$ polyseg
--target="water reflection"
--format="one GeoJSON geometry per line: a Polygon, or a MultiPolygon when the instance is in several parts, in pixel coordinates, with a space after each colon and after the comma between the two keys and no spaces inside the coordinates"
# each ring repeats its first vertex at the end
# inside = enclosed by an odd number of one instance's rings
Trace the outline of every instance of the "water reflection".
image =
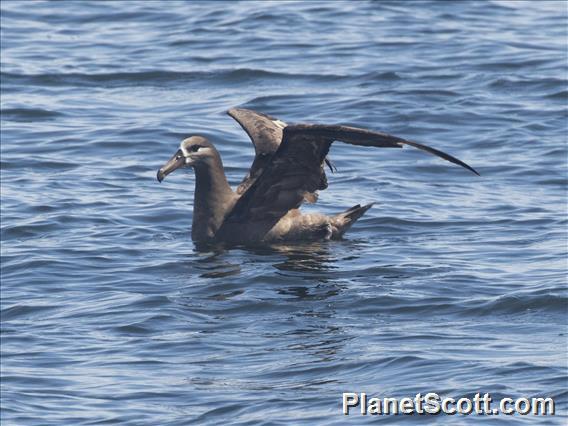
{"type": "Polygon", "coordinates": [[[240,264],[227,260],[237,255],[244,263],[259,257],[265,262],[268,257],[273,268],[283,273],[309,273],[312,278],[314,273],[328,273],[338,268],[335,264],[338,260],[332,247],[335,242],[317,242],[303,243],[292,245],[286,245],[282,244],[265,246],[228,246],[221,244],[195,244],[196,264],[197,269],[206,271],[198,276],[205,278],[216,278],[237,275],[243,271],[240,264]]]}
{"type": "MultiPolygon", "coordinates": [[[[268,303],[297,302],[318,302],[338,297],[348,284],[338,265],[347,257],[341,253],[347,251],[349,260],[356,260],[359,256],[351,254],[357,251],[352,242],[330,242],[324,241],[289,245],[276,245],[249,247],[239,246],[228,247],[221,244],[196,245],[194,251],[189,257],[189,268],[192,276],[189,283],[194,292],[198,291],[205,299],[223,301],[238,297],[246,293],[250,296],[268,303]]],[[[330,316],[329,306],[316,304],[302,311],[300,315],[313,318],[318,317],[322,318],[330,316]]]]}
{"type": "MultiPolygon", "coordinates": [[[[348,239],[337,241],[255,247],[212,245],[198,245],[188,256],[186,264],[185,287],[176,300],[188,317],[187,327],[198,331],[200,337],[206,336],[212,347],[217,349],[223,341],[222,362],[227,365],[238,364],[245,372],[251,362],[264,367],[258,371],[253,369],[234,385],[251,389],[262,389],[272,386],[276,382],[285,383],[286,388],[319,389],[325,386],[337,386],[346,381],[345,377],[336,377],[332,373],[348,356],[350,342],[357,337],[352,332],[350,315],[343,310],[358,294],[352,290],[354,280],[366,274],[374,280],[387,273],[391,274],[397,267],[378,267],[375,260],[369,260],[369,247],[377,247],[367,239],[348,239]],[[281,359],[290,360],[286,369],[282,369],[281,359]]],[[[209,382],[211,386],[225,386],[224,380],[211,370],[211,362],[218,362],[218,353],[204,350],[195,364],[198,368],[188,380],[201,383],[209,382]]],[[[384,261],[387,255],[376,251],[374,253],[384,261]]]]}
{"type": "Polygon", "coordinates": [[[190,261],[197,271],[204,271],[199,274],[199,278],[221,278],[241,274],[241,269],[240,264],[228,261],[226,258],[227,249],[221,244],[199,244],[195,243],[195,256],[191,256],[190,261]]]}
{"type": "Polygon", "coordinates": [[[312,357],[311,363],[326,362],[333,362],[338,354],[341,354],[347,342],[351,339],[342,327],[332,324],[326,323],[326,319],[321,319],[320,323],[317,327],[307,328],[300,328],[287,333],[291,342],[286,348],[291,351],[309,355],[312,357]]]}
{"type": "MultiPolygon", "coordinates": [[[[205,299],[224,301],[241,297],[246,292],[245,298],[256,297],[265,302],[272,302],[276,292],[278,302],[319,302],[339,298],[348,287],[352,278],[361,274],[361,270],[370,268],[376,271],[376,267],[360,257],[369,243],[365,240],[342,240],[260,246],[228,246],[221,244],[196,244],[192,253],[187,255],[189,262],[184,265],[191,271],[191,278],[187,282],[194,291],[198,291],[205,299]]],[[[321,311],[318,304],[302,314],[308,316],[319,316],[328,314],[327,307],[321,311]]]]}
{"type": "Polygon", "coordinates": [[[314,242],[291,245],[280,244],[262,248],[253,249],[249,251],[258,255],[278,256],[278,259],[271,265],[276,269],[282,273],[290,273],[303,275],[307,273],[313,278],[313,274],[329,272],[337,268],[335,265],[337,259],[332,248],[333,242],[325,241],[320,242],[314,242]]]}

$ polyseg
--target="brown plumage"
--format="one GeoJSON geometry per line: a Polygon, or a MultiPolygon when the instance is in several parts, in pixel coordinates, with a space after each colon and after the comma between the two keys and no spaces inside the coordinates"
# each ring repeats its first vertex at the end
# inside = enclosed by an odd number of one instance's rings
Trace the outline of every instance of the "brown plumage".
{"type": "Polygon", "coordinates": [[[208,140],[200,136],[193,136],[183,140],[178,151],[157,173],[160,182],[170,173],[183,166],[194,167],[196,175],[192,237],[197,242],[219,241],[242,244],[288,241],[302,241],[340,238],[373,204],[355,206],[337,215],[331,217],[316,213],[302,214],[298,209],[304,201],[316,202],[318,190],[328,188],[324,165],[332,166],[327,157],[331,145],[335,140],[355,145],[390,148],[400,148],[404,145],[409,145],[433,154],[478,174],[473,168],[454,157],[433,148],[383,133],[345,126],[335,125],[303,124],[289,125],[271,116],[246,109],[234,108],[228,112],[248,134],[255,147],[255,158],[248,173],[234,192],[227,182],[219,153],[208,140]]]}

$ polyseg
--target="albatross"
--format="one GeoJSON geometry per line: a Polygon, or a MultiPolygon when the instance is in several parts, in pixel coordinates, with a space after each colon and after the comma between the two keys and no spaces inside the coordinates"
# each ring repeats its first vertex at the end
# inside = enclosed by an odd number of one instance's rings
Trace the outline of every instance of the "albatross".
{"type": "Polygon", "coordinates": [[[233,108],[226,113],[237,121],[248,135],[255,147],[255,157],[248,173],[235,190],[230,187],[225,174],[220,154],[211,142],[204,137],[195,135],[184,139],[176,153],[158,170],[157,179],[161,183],[167,175],[182,167],[192,167],[195,172],[195,189],[191,238],[197,243],[220,242],[239,244],[248,244],[339,239],[373,204],[357,205],[333,216],[316,213],[303,213],[298,209],[304,201],[313,202],[317,201],[317,191],[326,189],[328,185],[325,169],[326,164],[333,172],[334,168],[327,156],[333,142],[340,141],[348,144],[384,148],[401,148],[405,145],[414,147],[461,166],[478,175],[477,171],[457,158],[436,149],[381,132],[340,125],[304,124],[288,124],[269,115],[242,108],[233,108]]]}

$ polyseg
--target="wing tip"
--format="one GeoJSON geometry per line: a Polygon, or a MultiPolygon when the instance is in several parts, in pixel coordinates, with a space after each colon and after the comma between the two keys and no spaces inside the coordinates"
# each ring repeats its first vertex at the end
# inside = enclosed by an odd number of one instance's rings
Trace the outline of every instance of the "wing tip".
{"type": "Polygon", "coordinates": [[[473,167],[469,166],[468,165],[469,170],[470,170],[474,173],[479,177],[481,177],[481,174],[474,169],[473,167]]]}
{"type": "Polygon", "coordinates": [[[419,143],[406,140],[403,140],[398,142],[400,143],[411,146],[430,153],[439,157],[454,164],[458,165],[470,171],[478,176],[482,176],[475,169],[464,162],[451,155],[439,150],[419,143]]]}
{"type": "Polygon", "coordinates": [[[452,160],[449,160],[453,163],[461,166],[464,168],[465,168],[480,177],[481,177],[480,173],[472,167],[470,166],[466,163],[454,157],[450,156],[452,160]]]}

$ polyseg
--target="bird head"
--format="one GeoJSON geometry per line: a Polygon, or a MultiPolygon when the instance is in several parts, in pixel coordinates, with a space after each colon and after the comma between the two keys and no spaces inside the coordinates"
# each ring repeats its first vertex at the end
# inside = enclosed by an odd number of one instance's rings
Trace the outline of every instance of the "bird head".
{"type": "Polygon", "coordinates": [[[173,156],[158,170],[157,178],[160,183],[169,174],[179,168],[186,167],[195,167],[206,166],[214,161],[219,156],[214,146],[205,138],[200,136],[192,136],[181,141],[179,148],[173,156]]]}

